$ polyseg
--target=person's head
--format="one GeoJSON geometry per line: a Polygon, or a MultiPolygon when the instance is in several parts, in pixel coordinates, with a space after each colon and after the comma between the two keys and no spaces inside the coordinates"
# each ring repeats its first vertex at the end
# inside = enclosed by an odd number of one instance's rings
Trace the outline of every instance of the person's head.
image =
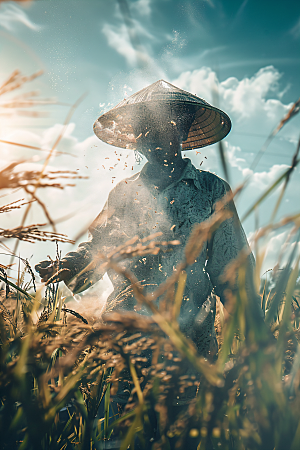
{"type": "Polygon", "coordinates": [[[137,150],[146,155],[149,161],[152,152],[158,155],[156,151],[162,148],[167,159],[180,153],[180,144],[185,151],[204,147],[216,143],[222,139],[229,133],[231,126],[230,118],[222,111],[212,106],[204,100],[163,80],[159,80],[126,98],[109,111],[101,115],[94,123],[94,132],[101,140],[111,145],[122,148],[137,150]]]}
{"type": "Polygon", "coordinates": [[[167,103],[163,103],[149,106],[132,117],[132,125],[136,142],[136,149],[146,157],[150,163],[161,161],[170,161],[176,157],[181,151],[181,143],[186,140],[195,116],[195,107],[188,105],[174,105],[167,103]]]}

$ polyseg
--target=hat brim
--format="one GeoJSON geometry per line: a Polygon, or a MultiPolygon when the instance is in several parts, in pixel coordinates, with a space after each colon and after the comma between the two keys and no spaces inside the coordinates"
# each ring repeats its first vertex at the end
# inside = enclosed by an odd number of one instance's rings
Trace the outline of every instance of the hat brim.
{"type": "Polygon", "coordinates": [[[159,110],[160,106],[166,107],[179,106],[185,106],[184,111],[188,105],[193,107],[195,112],[195,117],[189,130],[187,139],[182,142],[182,150],[186,151],[203,147],[214,144],[226,137],[231,128],[231,121],[227,114],[215,107],[205,104],[197,104],[195,101],[178,101],[148,102],[143,102],[116,107],[99,117],[94,124],[94,132],[99,139],[113,146],[122,148],[135,150],[137,147],[137,142],[132,123],[136,121],[145,116],[145,111],[153,108],[159,110]]]}

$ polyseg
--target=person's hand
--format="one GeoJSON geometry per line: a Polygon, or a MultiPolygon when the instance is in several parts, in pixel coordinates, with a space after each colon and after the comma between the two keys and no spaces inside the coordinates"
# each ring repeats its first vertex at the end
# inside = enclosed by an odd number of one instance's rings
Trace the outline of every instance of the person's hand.
{"type": "Polygon", "coordinates": [[[57,264],[54,260],[54,262],[47,260],[43,261],[42,261],[35,266],[35,270],[39,273],[42,282],[47,282],[49,279],[53,277],[53,282],[56,282],[66,280],[70,275],[70,271],[66,266],[65,264],[60,263],[60,270],[58,270],[57,264]],[[56,272],[58,274],[55,276],[56,272]]]}

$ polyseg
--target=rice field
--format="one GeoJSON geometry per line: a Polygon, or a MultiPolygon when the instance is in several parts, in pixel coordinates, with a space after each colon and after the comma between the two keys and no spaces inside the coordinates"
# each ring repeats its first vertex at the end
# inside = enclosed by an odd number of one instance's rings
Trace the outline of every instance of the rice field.
{"type": "MultiPolygon", "coordinates": [[[[46,284],[45,290],[36,286],[35,273],[26,259],[18,258],[18,278],[13,280],[10,275],[10,264],[0,263],[0,449],[37,450],[134,448],[137,435],[142,443],[151,424],[149,413],[154,403],[159,416],[159,438],[152,446],[153,450],[168,449],[172,438],[177,438],[179,448],[184,448],[196,439],[200,442],[198,449],[251,450],[298,450],[300,446],[300,331],[299,236],[300,212],[277,223],[273,220],[256,234],[254,240],[257,252],[256,283],[265,322],[261,321],[245,287],[245,255],[241,255],[232,265],[238,267],[239,291],[232,294],[225,310],[218,298],[215,326],[219,348],[218,358],[213,363],[198,355],[192,342],[180,332],[177,317],[183,295],[186,269],[201,251],[203,244],[226,217],[221,208],[211,220],[196,226],[186,246],[185,261],[178,265],[176,272],[154,291],[154,298],[165,296],[168,306],[157,307],[143,291],[130,272],[125,270],[120,263],[123,259],[163,252],[173,243],[162,242],[155,236],[144,242],[132,241],[119,248],[104,261],[105,266],[129,278],[136,301],[151,310],[151,316],[142,316],[134,312],[122,315],[107,308],[100,320],[93,320],[92,311],[81,311],[67,303],[64,291],[54,276],[46,284]],[[271,231],[288,225],[292,228],[285,250],[287,263],[259,279],[263,256],[258,251],[261,238],[267,239],[271,231]],[[119,383],[127,383],[131,391],[130,400],[122,411],[113,410],[111,399],[117,391],[119,383]],[[172,407],[178,395],[196,387],[197,394],[178,417],[173,418],[172,407]],[[151,366],[145,367],[145,351],[152,354],[151,366]],[[191,368],[191,376],[181,373],[182,366],[191,368]]],[[[18,242],[22,240],[30,242],[49,240],[60,242],[70,242],[67,236],[57,233],[49,211],[39,198],[39,191],[45,187],[63,188],[65,181],[73,183],[79,174],[72,172],[50,172],[46,167],[62,135],[63,131],[50,151],[41,172],[27,171],[18,174],[13,170],[20,162],[9,165],[0,171],[0,190],[21,189],[25,195],[18,201],[0,206],[0,215],[19,208],[24,214],[21,223],[10,229],[0,229],[0,245],[14,246],[13,254],[17,254],[18,242]],[[52,231],[44,231],[45,224],[24,225],[33,202],[38,202],[44,211],[45,223],[52,225],[52,231]]],[[[245,216],[255,214],[256,208],[280,186],[274,217],[295,168],[299,163],[299,141],[289,167],[250,207],[245,216]]],[[[41,74],[24,77],[17,70],[0,88],[1,97],[41,74]]],[[[299,112],[299,100],[278,125],[261,150],[261,155],[281,128],[299,112]]],[[[6,107],[29,109],[38,105],[36,101],[27,97],[6,107]]],[[[224,149],[219,145],[220,156],[226,174],[227,164],[224,149]]],[[[247,179],[231,196],[238,196],[248,183],[247,179]]],[[[57,274],[60,270],[60,252],[57,246],[57,274]]],[[[65,120],[67,126],[76,103],[65,120]]]]}

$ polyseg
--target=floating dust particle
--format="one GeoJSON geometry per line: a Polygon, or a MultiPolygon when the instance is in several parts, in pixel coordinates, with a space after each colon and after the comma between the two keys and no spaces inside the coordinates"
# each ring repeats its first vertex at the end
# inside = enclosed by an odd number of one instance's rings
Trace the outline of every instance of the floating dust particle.
{"type": "Polygon", "coordinates": [[[189,433],[191,437],[197,437],[199,435],[199,431],[197,429],[193,428],[194,429],[191,429],[189,433]]]}
{"type": "Polygon", "coordinates": [[[221,432],[220,428],[216,428],[218,427],[214,428],[213,428],[212,432],[212,436],[216,438],[220,438],[221,434],[221,432]]]}
{"type": "Polygon", "coordinates": [[[203,164],[203,161],[201,161],[200,166],[203,164]]]}

